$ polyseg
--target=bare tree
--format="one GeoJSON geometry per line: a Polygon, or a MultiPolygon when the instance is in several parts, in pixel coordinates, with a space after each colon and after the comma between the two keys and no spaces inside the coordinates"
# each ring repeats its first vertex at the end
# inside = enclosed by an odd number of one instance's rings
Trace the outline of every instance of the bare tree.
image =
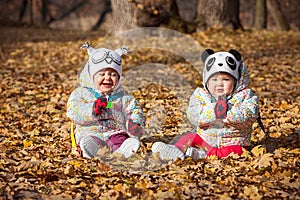
{"type": "Polygon", "coordinates": [[[21,22],[23,19],[25,15],[28,4],[28,0],[22,0],[22,4],[20,10],[19,18],[19,22],[21,22]]]}
{"type": "Polygon", "coordinates": [[[49,25],[55,21],[60,20],[62,20],[66,18],[70,15],[75,12],[79,9],[88,2],[85,0],[81,0],[81,1],[75,4],[64,12],[63,13],[62,15],[58,17],[54,17],[51,15],[50,14],[50,18],[47,23],[49,25]]]}
{"type": "Polygon", "coordinates": [[[239,15],[239,0],[186,0],[185,4],[180,0],[129,0],[112,0],[112,11],[114,18],[120,29],[124,29],[124,27],[149,26],[161,26],[161,25],[178,30],[190,32],[190,30],[196,30],[192,27],[183,27],[183,24],[192,24],[198,26],[199,30],[211,27],[223,27],[236,29],[243,28],[240,22],[239,15]],[[184,14],[188,10],[190,14],[184,14]]]}
{"type": "Polygon", "coordinates": [[[177,4],[175,0],[129,0],[131,1],[125,0],[111,0],[112,4],[112,12],[115,23],[119,28],[119,30],[122,30],[139,26],[144,27],[151,27],[149,26],[156,27],[162,25],[167,24],[171,17],[178,16],[177,4]]]}
{"type": "Polygon", "coordinates": [[[283,30],[290,30],[290,26],[288,21],[286,17],[282,11],[280,6],[277,0],[267,0],[267,6],[269,11],[278,27],[282,29],[283,30]]]}
{"type": "Polygon", "coordinates": [[[41,20],[42,26],[46,26],[47,24],[47,18],[49,14],[48,5],[48,0],[42,0],[41,16],[41,20]]]}
{"type": "Polygon", "coordinates": [[[127,0],[111,0],[112,13],[114,22],[112,25],[118,29],[117,31],[121,31],[127,29],[132,28],[137,26],[136,17],[136,13],[137,11],[135,9],[134,4],[129,3],[127,0]]]}
{"type": "Polygon", "coordinates": [[[34,19],[33,8],[33,4],[32,0],[29,0],[29,6],[30,20],[30,24],[33,25],[34,24],[34,20],[32,19],[34,19]]]}
{"type": "Polygon", "coordinates": [[[102,12],[100,12],[100,15],[96,23],[91,29],[92,30],[97,30],[101,25],[104,21],[105,17],[108,13],[112,12],[111,1],[112,0],[105,0],[104,8],[102,12]]]}
{"type": "Polygon", "coordinates": [[[266,0],[256,0],[255,17],[255,22],[254,27],[259,30],[264,29],[266,28],[267,24],[267,13],[266,0]]]}
{"type": "Polygon", "coordinates": [[[204,0],[199,0],[198,3],[198,12],[196,22],[197,20],[198,25],[198,29],[204,29],[210,27],[216,27],[229,28],[236,29],[243,28],[240,22],[239,15],[239,0],[208,0],[210,1],[204,0]]]}

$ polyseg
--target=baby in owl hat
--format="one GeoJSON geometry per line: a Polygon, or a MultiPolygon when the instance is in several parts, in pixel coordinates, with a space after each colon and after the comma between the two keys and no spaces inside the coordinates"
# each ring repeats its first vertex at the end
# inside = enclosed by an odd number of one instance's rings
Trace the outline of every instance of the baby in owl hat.
{"type": "Polygon", "coordinates": [[[89,57],[84,67],[80,73],[79,80],[79,86],[72,91],[67,103],[67,116],[72,120],[75,125],[75,130],[76,152],[86,158],[94,158],[101,147],[108,146],[112,152],[120,154],[127,158],[139,149],[140,143],[139,139],[142,135],[145,122],[144,114],[141,108],[133,97],[125,93],[121,83],[122,77],[122,61],[121,56],[129,51],[126,46],[115,50],[103,48],[94,49],[89,43],[85,43],[82,48],[86,49],[89,57]]]}
{"type": "Polygon", "coordinates": [[[259,112],[258,98],[253,91],[247,88],[249,84],[249,75],[246,67],[239,52],[235,50],[231,50],[228,52],[215,52],[211,49],[207,49],[202,53],[201,58],[204,64],[203,75],[203,88],[197,88],[190,98],[189,105],[187,109],[187,115],[190,122],[195,128],[195,132],[187,133],[183,135],[173,144],[166,144],[162,142],[157,142],[152,145],[152,153],[158,153],[162,159],[168,159],[175,160],[178,158],[183,159],[186,157],[191,157],[195,160],[201,159],[210,156],[216,156],[219,158],[227,157],[230,153],[242,155],[242,147],[246,147],[250,145],[250,141],[253,124],[259,116],[259,112]]]}

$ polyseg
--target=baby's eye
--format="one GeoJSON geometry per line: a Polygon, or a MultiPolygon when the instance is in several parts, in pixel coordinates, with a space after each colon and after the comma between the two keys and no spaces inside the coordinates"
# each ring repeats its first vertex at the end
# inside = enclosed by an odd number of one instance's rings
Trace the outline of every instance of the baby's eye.
{"type": "Polygon", "coordinates": [[[111,73],[112,78],[113,77],[116,77],[118,74],[113,72],[114,73],[111,73]]]}
{"type": "Polygon", "coordinates": [[[217,81],[217,78],[212,78],[212,81],[217,81]]]}
{"type": "Polygon", "coordinates": [[[98,75],[101,76],[105,76],[105,73],[103,72],[99,72],[98,75]]]}

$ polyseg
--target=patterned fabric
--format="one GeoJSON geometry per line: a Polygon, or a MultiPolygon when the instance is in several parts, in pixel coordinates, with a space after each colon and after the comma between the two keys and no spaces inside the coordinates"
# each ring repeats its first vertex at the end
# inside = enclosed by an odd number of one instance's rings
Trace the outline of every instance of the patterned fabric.
{"type": "Polygon", "coordinates": [[[103,97],[101,97],[97,99],[94,103],[93,110],[93,114],[96,115],[100,115],[101,112],[105,109],[106,109],[108,102],[107,98],[103,97]]]}
{"type": "Polygon", "coordinates": [[[217,119],[224,119],[226,117],[227,111],[227,102],[225,98],[219,97],[215,107],[215,114],[217,119]]]}
{"type": "Polygon", "coordinates": [[[67,104],[67,116],[76,123],[75,134],[76,140],[77,142],[82,134],[89,134],[100,137],[103,140],[108,140],[109,136],[115,133],[123,132],[127,132],[126,128],[126,124],[129,119],[132,119],[136,123],[142,126],[144,125],[144,116],[142,110],[135,99],[131,96],[125,95],[113,101],[114,107],[110,109],[105,109],[97,116],[93,115],[93,106],[96,99],[92,93],[86,88],[82,87],[77,87],[71,94],[67,104]]]}
{"type": "Polygon", "coordinates": [[[80,73],[79,82],[81,85],[73,90],[67,102],[67,115],[75,124],[75,135],[76,143],[79,144],[83,137],[95,137],[102,141],[107,142],[111,135],[124,132],[129,133],[126,126],[130,118],[135,123],[140,125],[143,129],[145,124],[145,119],[144,114],[134,97],[124,94],[124,90],[121,84],[112,92],[111,96],[118,96],[115,98],[105,97],[112,100],[111,104],[112,108],[103,109],[98,115],[93,115],[94,104],[97,99],[95,95],[92,91],[93,90],[97,91],[94,85],[91,81],[88,71],[88,62],[80,73]]]}
{"type": "Polygon", "coordinates": [[[242,72],[236,88],[233,94],[227,100],[228,109],[226,118],[223,120],[216,120],[215,110],[214,109],[216,105],[216,99],[206,90],[202,88],[196,88],[190,99],[189,105],[187,111],[187,115],[190,121],[197,129],[197,133],[210,145],[214,147],[220,147],[234,145],[249,146],[252,130],[252,124],[257,120],[259,108],[258,102],[258,98],[251,90],[246,88],[249,84],[249,76],[246,67],[242,64],[242,72]],[[209,129],[207,126],[209,123],[209,129]]]}
{"type": "Polygon", "coordinates": [[[143,132],[143,131],[142,127],[138,124],[132,121],[134,120],[130,119],[129,118],[127,128],[129,133],[134,136],[138,137],[142,137],[141,136],[143,132]]]}

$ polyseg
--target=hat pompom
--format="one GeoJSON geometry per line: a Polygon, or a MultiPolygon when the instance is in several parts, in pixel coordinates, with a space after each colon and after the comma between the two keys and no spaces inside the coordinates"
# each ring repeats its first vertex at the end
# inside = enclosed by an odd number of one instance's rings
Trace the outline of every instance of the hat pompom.
{"type": "Polygon", "coordinates": [[[129,49],[127,46],[123,46],[123,47],[116,49],[115,52],[120,56],[124,55],[128,53],[129,49]]]}
{"type": "Polygon", "coordinates": [[[87,49],[88,54],[89,56],[92,55],[92,54],[95,50],[91,45],[90,43],[86,41],[80,48],[83,49],[87,49]]]}

